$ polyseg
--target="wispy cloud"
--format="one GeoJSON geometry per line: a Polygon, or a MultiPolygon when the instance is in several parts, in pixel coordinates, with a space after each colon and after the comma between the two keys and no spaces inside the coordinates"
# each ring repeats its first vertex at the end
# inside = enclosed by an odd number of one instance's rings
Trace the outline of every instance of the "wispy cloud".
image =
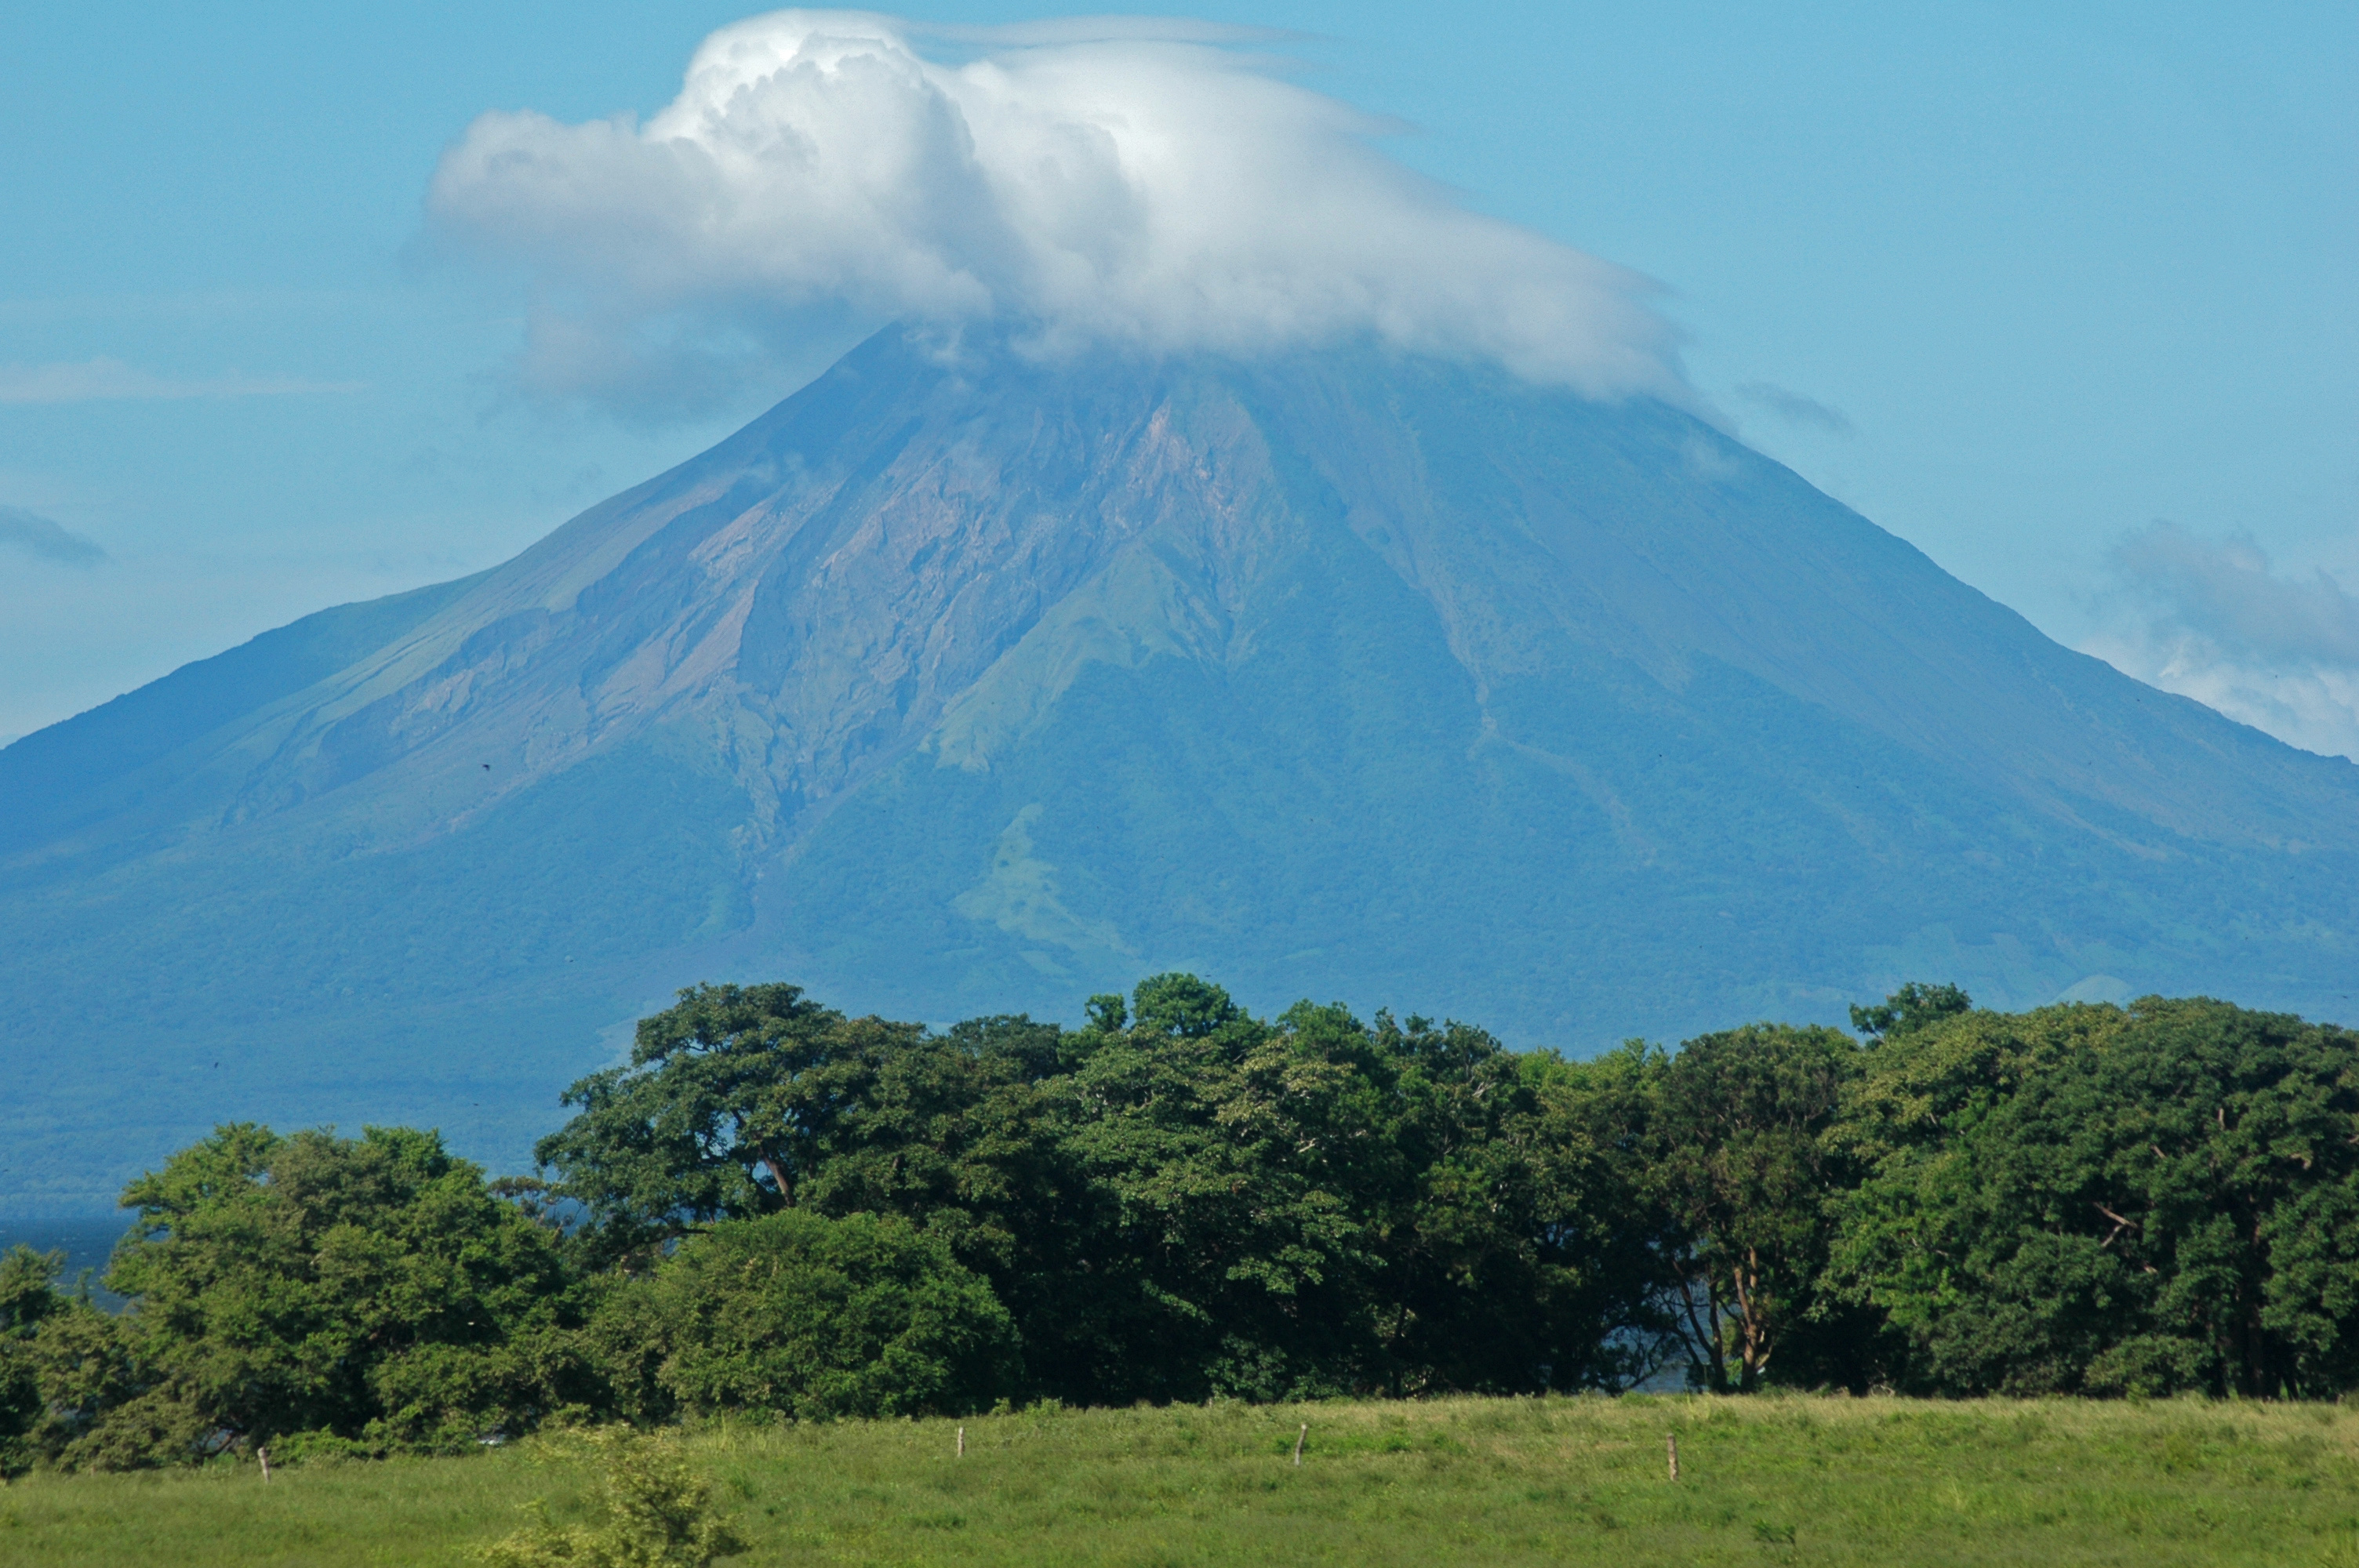
{"type": "Polygon", "coordinates": [[[2196,699],[2306,750],[2359,759],[2359,600],[2322,570],[2293,577],[2279,575],[2250,537],[2208,540],[2171,523],[2158,522],[2117,542],[2110,561],[2119,589],[2114,607],[2123,629],[2090,643],[2088,649],[2140,679],[2196,699]]]}
{"type": "Polygon", "coordinates": [[[1854,422],[1843,411],[1802,394],[1767,381],[1753,381],[1734,387],[1734,394],[1791,425],[1810,427],[1845,437],[1854,433],[1854,422]]]}
{"type": "Polygon", "coordinates": [[[57,405],[111,400],[177,400],[341,393],[361,390],[365,384],[278,377],[254,377],[234,373],[218,376],[190,378],[160,375],[109,358],[95,358],[85,362],[27,365],[0,365],[0,405],[57,405]]]}
{"type": "Polygon", "coordinates": [[[92,567],[110,558],[100,545],[46,517],[20,508],[0,505],[0,546],[7,546],[43,560],[76,567],[92,567]]]}
{"type": "Polygon", "coordinates": [[[541,302],[520,372],[527,385],[627,400],[635,385],[712,373],[730,359],[783,358],[821,321],[991,322],[1041,355],[1084,344],[1250,353],[1355,335],[1419,351],[1491,359],[1529,377],[1596,393],[1682,393],[1669,326],[1649,307],[1647,280],[1532,232],[1475,211],[1375,145],[1401,127],[1285,80],[1249,48],[1277,35],[1163,21],[1089,19],[959,34],[864,13],[784,11],[722,28],[697,49],[678,98],[642,125],[625,117],[570,124],[530,112],[484,114],[441,160],[429,199],[435,232],[451,243],[522,272],[541,302]]]}

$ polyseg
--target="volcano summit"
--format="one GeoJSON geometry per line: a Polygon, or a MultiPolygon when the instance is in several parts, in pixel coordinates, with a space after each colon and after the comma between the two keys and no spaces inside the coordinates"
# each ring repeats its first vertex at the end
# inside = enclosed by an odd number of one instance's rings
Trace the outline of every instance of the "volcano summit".
{"type": "Polygon", "coordinates": [[[608,1058],[617,1026],[696,979],[792,978],[839,1006],[939,1020],[1014,1008],[1078,1017],[1084,998],[1161,968],[1197,968],[1262,1008],[1309,996],[1450,1015],[1574,1051],[1763,1015],[1825,1019],[1904,979],[1956,979],[1991,1004],[2191,989],[2312,1011],[2343,1006],[2359,914],[2359,766],[2295,750],[2064,648],[1792,473],[1661,400],[1594,401],[1487,369],[1377,347],[1244,361],[1208,354],[1037,360],[892,330],[710,452],[583,514],[506,565],[469,579],[317,614],[0,751],[0,1066],[9,1077],[3,1188],[22,1202],[83,1203],[219,1119],[432,1122],[486,1157],[517,1159],[566,1080],[608,1058]]]}

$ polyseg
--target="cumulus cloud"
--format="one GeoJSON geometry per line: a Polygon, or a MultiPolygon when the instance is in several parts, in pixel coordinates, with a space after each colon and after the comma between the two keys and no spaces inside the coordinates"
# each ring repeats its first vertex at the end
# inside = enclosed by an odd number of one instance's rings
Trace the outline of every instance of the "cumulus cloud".
{"type": "Polygon", "coordinates": [[[2250,537],[2209,540],[2161,521],[2118,542],[2110,560],[2131,622],[2126,630],[2093,642],[2089,649],[2133,676],[2204,703],[2309,751],[2359,758],[2359,601],[2322,570],[2301,577],[2280,576],[2250,537]]]}
{"type": "Polygon", "coordinates": [[[93,401],[217,398],[358,391],[362,384],[321,382],[288,378],[258,378],[237,374],[196,378],[164,377],[109,358],[95,358],[85,362],[0,367],[0,405],[55,405],[93,401]]]}
{"type": "Polygon", "coordinates": [[[106,550],[94,542],[46,517],[20,508],[0,504],[0,544],[43,560],[76,567],[93,566],[109,559],[106,550]]]}
{"type": "Polygon", "coordinates": [[[484,114],[444,156],[429,193],[433,231],[449,243],[521,270],[537,296],[521,374],[538,391],[624,395],[642,377],[668,386],[885,319],[995,326],[1028,352],[1049,356],[1088,345],[1246,353],[1358,336],[1418,351],[1494,360],[1527,377],[1599,395],[1680,392],[1670,336],[1637,276],[1484,214],[1383,154],[1374,140],[1400,128],[1281,78],[1235,29],[1125,18],[956,33],[862,12],[785,11],[722,28],[695,51],[678,98],[642,125],[627,116],[569,124],[533,112],[484,114]]]}

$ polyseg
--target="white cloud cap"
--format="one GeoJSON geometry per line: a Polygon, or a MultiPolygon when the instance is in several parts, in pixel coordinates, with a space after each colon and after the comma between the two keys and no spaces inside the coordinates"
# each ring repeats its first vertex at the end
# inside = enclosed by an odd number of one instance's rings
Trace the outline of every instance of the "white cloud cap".
{"type": "Polygon", "coordinates": [[[1525,229],[1477,213],[1370,145],[1387,124],[1269,73],[1265,62],[1211,43],[1201,24],[1074,24],[978,36],[997,46],[964,63],[940,64],[916,50],[913,25],[864,12],[783,11],[723,27],[697,49],[678,99],[641,126],[626,117],[569,125],[533,112],[485,114],[443,157],[429,203],[441,233],[526,268],[543,299],[526,372],[550,390],[581,390],[623,373],[658,338],[672,355],[782,351],[812,317],[1002,322],[1034,353],[1105,343],[1147,350],[1249,352],[1369,334],[1409,351],[1493,360],[1527,377],[1597,395],[1680,392],[1669,328],[1644,302],[1645,280],[1525,229]]]}

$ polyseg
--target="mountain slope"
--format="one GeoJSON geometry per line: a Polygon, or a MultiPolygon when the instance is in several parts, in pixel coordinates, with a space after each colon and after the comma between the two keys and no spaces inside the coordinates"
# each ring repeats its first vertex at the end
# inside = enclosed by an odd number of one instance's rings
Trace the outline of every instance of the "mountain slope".
{"type": "Polygon", "coordinates": [[[0,854],[41,845],[99,816],[145,769],[210,733],[303,689],[378,649],[439,611],[478,579],[466,579],[317,612],[213,657],[191,664],[134,691],[0,750],[0,797],[10,808],[0,823],[0,854]]]}
{"type": "Polygon", "coordinates": [[[1208,360],[1040,366],[987,350],[952,358],[888,332],[710,453],[585,514],[493,573],[337,616],[372,646],[258,638],[234,699],[181,702],[203,665],[0,752],[0,914],[1,1064],[34,1090],[13,1106],[1,1189],[78,1199],[216,1115],[428,1120],[506,1160],[555,1117],[554,1089],[613,1048],[613,1030],[679,982],[720,976],[791,976],[846,1005],[940,1018],[1011,1007],[1075,1013],[1083,997],[1162,966],[1201,966],[1266,1007],[1305,994],[1459,1015],[1571,1049],[1766,1011],[1823,1018],[1908,975],[1961,979],[1994,1002],[2040,1001],[2079,980],[2332,1011],[2353,958],[2359,767],[2299,752],[2064,649],[1781,468],[1661,404],[1598,405],[1464,367],[1355,351],[1250,364],[1208,360]],[[157,718],[113,769],[42,761],[103,752],[123,705],[157,718]]]}

